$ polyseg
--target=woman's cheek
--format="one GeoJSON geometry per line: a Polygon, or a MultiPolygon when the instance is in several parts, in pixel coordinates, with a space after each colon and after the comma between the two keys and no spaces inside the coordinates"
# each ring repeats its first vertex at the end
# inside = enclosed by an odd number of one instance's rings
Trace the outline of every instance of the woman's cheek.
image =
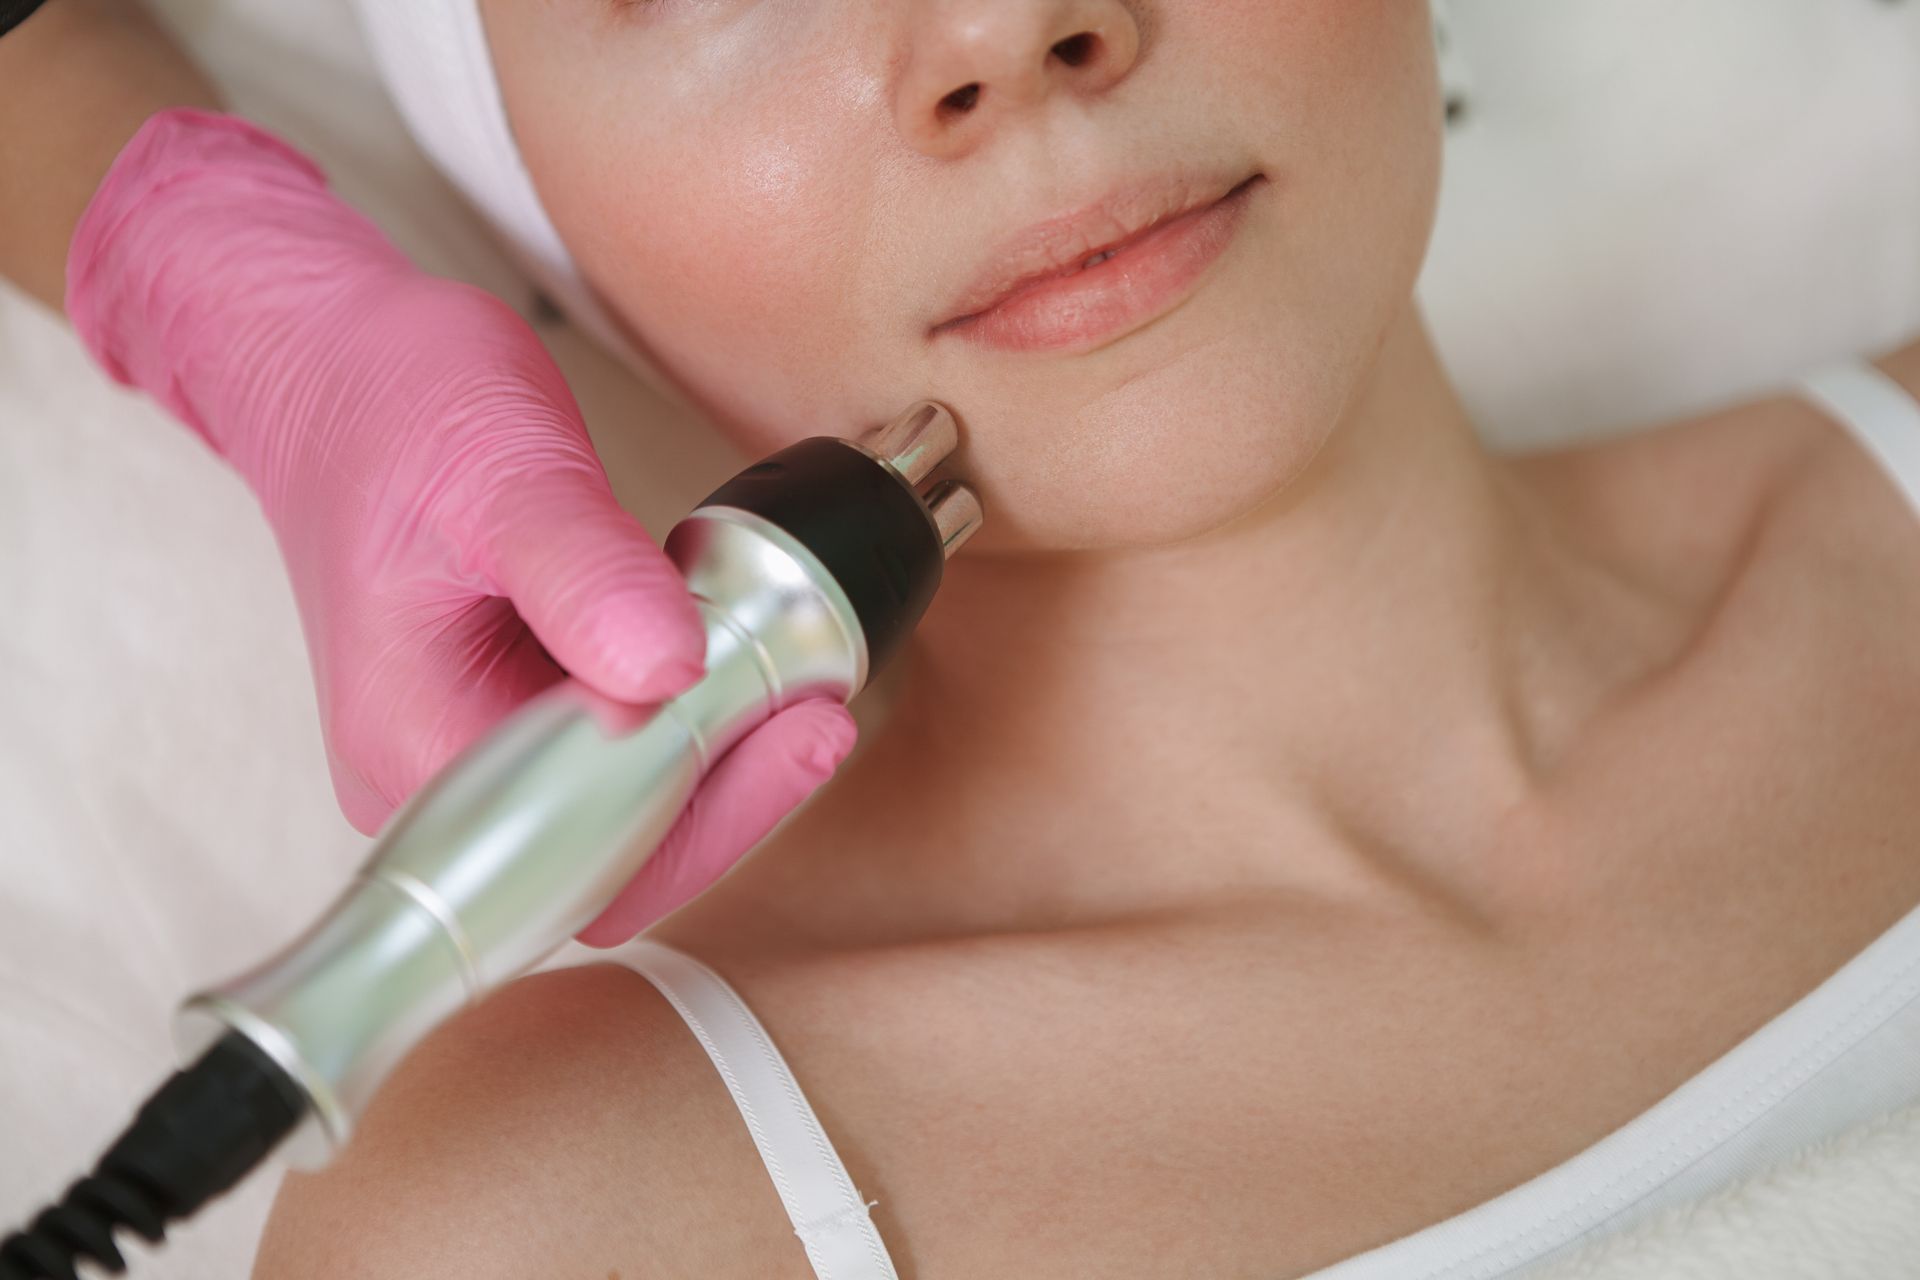
{"type": "Polygon", "coordinates": [[[1404,38],[1411,25],[1423,24],[1428,0],[1288,0],[1284,5],[1268,0],[1209,0],[1191,13],[1196,25],[1223,38],[1222,49],[1261,50],[1298,73],[1314,65],[1390,48],[1404,38]]]}
{"type": "Polygon", "coordinates": [[[826,371],[840,365],[851,336],[855,236],[847,223],[847,183],[835,178],[832,157],[811,156],[779,135],[719,138],[708,132],[703,156],[680,152],[622,159],[618,171],[636,176],[615,184],[585,174],[582,186],[596,203],[589,261],[581,263],[653,356],[711,411],[732,424],[778,423],[810,407],[806,402],[827,389],[826,371]]]}

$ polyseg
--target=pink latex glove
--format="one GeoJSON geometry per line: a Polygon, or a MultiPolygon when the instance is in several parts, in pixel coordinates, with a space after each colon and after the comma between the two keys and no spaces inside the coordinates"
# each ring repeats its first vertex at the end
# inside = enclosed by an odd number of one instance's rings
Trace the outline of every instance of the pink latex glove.
{"type": "MultiPolygon", "coordinates": [[[[702,674],[704,628],[680,574],[639,523],[617,505],[570,391],[536,335],[508,306],[481,290],[419,272],[370,222],[329,193],[322,172],[287,144],[235,117],[181,108],[150,118],[118,157],[77,227],[68,264],[67,311],[86,346],[115,379],[145,389],[201,435],[251,486],[272,526],[293,584],[312,663],[333,782],[348,820],[369,834],[449,759],[531,695],[569,672],[609,697],[637,704],[665,699],[702,674]]],[[[716,765],[652,861],[581,939],[613,946],[704,889],[825,780],[854,745],[854,721],[839,702],[817,698],[782,710],[716,765]]]]}

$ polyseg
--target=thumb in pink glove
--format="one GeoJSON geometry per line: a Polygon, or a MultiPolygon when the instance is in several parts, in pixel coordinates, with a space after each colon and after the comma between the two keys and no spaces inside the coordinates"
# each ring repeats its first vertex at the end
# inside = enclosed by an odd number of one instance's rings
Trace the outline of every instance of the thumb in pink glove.
{"type": "MultiPolygon", "coordinates": [[[[370,834],[421,784],[524,699],[570,672],[608,697],[641,704],[671,697],[700,677],[706,640],[698,611],[674,565],[614,498],[572,395],[538,338],[511,309],[483,291],[417,271],[369,221],[330,194],[321,171],[282,141],[235,117],[182,108],[153,116],[120,154],[78,225],[68,261],[68,313],[87,348],[117,380],[145,389],[200,434],[251,486],[272,526],[290,575],[310,653],[334,785],[349,821],[370,834]]],[[[836,701],[813,700],[782,710],[720,760],[648,868],[582,936],[604,945],[623,940],[705,888],[830,775],[854,744],[853,718],[836,701]]]]}

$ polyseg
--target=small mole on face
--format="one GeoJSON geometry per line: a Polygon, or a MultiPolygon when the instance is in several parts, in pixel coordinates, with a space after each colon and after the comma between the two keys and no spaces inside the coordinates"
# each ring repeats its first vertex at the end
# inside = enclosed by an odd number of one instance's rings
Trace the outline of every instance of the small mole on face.
{"type": "Polygon", "coordinates": [[[610,1270],[607,1274],[606,1280],[621,1280],[621,1276],[617,1270],[610,1270]]]}

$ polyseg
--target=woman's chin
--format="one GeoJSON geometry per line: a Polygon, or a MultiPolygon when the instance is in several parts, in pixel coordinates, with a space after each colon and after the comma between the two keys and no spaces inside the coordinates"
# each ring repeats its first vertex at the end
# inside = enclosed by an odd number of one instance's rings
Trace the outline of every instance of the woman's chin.
{"type": "Polygon", "coordinates": [[[969,451],[958,471],[980,495],[988,520],[967,548],[971,556],[996,551],[1095,551],[1171,545],[1220,530],[1279,495],[1312,463],[1328,428],[1295,426],[1330,422],[1347,394],[1344,386],[1286,384],[1286,373],[1269,362],[1189,371],[1157,390],[1146,380],[1076,411],[996,411],[955,401],[973,430],[969,451]]]}
{"type": "Polygon", "coordinates": [[[1204,464],[1153,475],[1131,475],[1114,480],[1055,485],[1024,482],[1010,493],[969,477],[969,483],[981,494],[987,520],[968,545],[965,555],[1114,551],[1163,547],[1198,539],[1232,525],[1285,490],[1296,469],[1283,465],[1245,466],[1225,472],[1207,459],[1204,464]]]}

